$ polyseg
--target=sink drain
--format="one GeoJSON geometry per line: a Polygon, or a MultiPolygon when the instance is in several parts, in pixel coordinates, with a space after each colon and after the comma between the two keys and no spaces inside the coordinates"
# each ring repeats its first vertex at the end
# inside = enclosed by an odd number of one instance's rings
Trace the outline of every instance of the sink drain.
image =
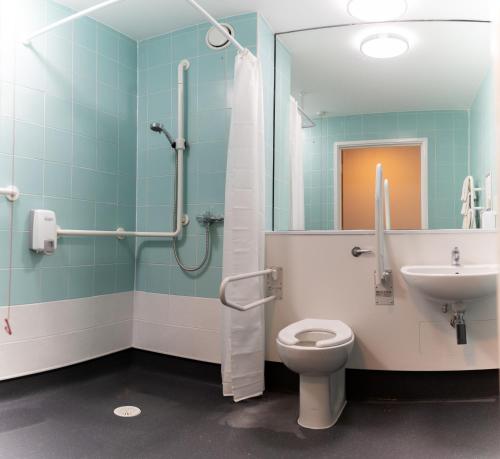
{"type": "Polygon", "coordinates": [[[114,410],[114,414],[120,417],[133,417],[137,416],[142,413],[141,412],[140,408],[133,406],[123,406],[119,407],[114,410]]]}

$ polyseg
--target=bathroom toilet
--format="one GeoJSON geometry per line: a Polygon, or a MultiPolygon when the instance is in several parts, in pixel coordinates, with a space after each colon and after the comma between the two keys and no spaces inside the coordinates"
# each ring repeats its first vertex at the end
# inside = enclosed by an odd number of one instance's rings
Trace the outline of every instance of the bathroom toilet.
{"type": "Polygon", "coordinates": [[[287,326],[279,332],[277,340],[278,352],[283,363],[290,369],[300,375],[300,414],[298,420],[299,425],[313,429],[325,429],[334,425],[340,416],[346,403],[345,396],[345,366],[354,342],[354,334],[349,326],[338,320],[304,319],[287,326]]]}

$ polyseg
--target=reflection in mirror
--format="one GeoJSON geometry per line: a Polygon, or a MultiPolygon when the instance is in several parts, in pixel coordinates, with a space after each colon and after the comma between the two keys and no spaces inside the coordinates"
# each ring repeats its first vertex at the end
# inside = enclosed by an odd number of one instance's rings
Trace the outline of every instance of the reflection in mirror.
{"type": "Polygon", "coordinates": [[[373,229],[375,168],[377,163],[383,163],[385,177],[389,180],[392,229],[422,229],[495,228],[495,206],[491,176],[494,166],[494,108],[490,24],[482,22],[417,21],[400,23],[351,25],[278,34],[276,39],[275,160],[274,191],[274,230],[294,230],[373,229]],[[386,58],[370,57],[384,55],[386,50],[377,48],[377,38],[383,47],[388,37],[403,41],[398,47],[400,55],[386,58]]]}

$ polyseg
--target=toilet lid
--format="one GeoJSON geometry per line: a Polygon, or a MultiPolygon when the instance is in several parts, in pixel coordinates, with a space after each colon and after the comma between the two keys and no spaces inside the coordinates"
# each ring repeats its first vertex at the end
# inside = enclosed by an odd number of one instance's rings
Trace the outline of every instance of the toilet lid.
{"type": "Polygon", "coordinates": [[[297,336],[302,333],[309,332],[325,332],[333,334],[333,336],[315,342],[315,347],[321,348],[337,346],[345,343],[351,340],[353,335],[352,331],[349,326],[339,320],[305,319],[294,323],[286,327],[279,332],[278,339],[281,343],[291,346],[296,345],[301,341],[297,336]]]}

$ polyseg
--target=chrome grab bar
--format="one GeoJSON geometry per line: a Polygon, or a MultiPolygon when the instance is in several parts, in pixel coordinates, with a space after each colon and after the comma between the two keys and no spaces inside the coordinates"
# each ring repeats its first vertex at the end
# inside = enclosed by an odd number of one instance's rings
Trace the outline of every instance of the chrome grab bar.
{"type": "Polygon", "coordinates": [[[219,297],[222,304],[233,309],[240,311],[245,311],[270,302],[282,298],[282,267],[273,267],[264,270],[236,275],[226,277],[221,283],[220,288],[219,297]],[[266,285],[268,292],[272,294],[260,300],[255,301],[246,305],[241,305],[232,302],[227,298],[226,291],[227,287],[230,283],[259,276],[263,276],[267,277],[267,283],[266,285]]]}

